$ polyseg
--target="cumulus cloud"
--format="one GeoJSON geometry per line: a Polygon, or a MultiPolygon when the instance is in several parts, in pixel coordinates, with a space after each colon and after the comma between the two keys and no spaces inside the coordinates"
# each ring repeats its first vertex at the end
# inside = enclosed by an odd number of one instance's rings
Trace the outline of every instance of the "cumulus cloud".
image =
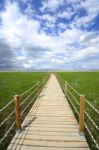
{"type": "Polygon", "coordinates": [[[84,49],[83,49],[77,52],[74,52],[74,56],[73,59],[79,60],[87,58],[94,56],[99,55],[99,49],[98,51],[97,47],[91,47],[93,48],[89,47],[84,49]]]}
{"type": "MultiPolygon", "coordinates": [[[[95,6],[99,3],[95,0],[93,15],[94,16],[90,15],[92,10],[89,6],[89,2],[86,0],[85,2],[77,0],[76,1],[72,0],[68,1],[69,0],[61,0],[57,1],[47,0],[49,1],[42,0],[42,4],[38,7],[43,13],[39,14],[33,5],[33,8],[29,2],[23,14],[19,6],[19,3],[15,1],[15,2],[8,1],[5,5],[5,9],[1,12],[0,39],[0,69],[30,70],[51,69],[79,69],[83,64],[79,62],[86,59],[87,57],[91,57],[91,59],[99,54],[99,33],[92,30],[93,31],[82,30],[81,27],[82,24],[88,24],[98,13],[98,6],[95,6]],[[81,17],[75,16],[73,20],[68,23],[63,19],[70,19],[78,10],[77,4],[81,8],[86,9],[88,15],[81,17]],[[66,4],[66,10],[59,10],[60,7],[64,7],[66,4]],[[75,68],[74,64],[78,63],[78,67],[75,68]],[[67,4],[71,4],[71,9],[69,5],[67,4]],[[51,13],[47,12],[51,10],[51,13]]],[[[24,1],[25,4],[28,1],[24,1]]]]}
{"type": "Polygon", "coordinates": [[[42,3],[41,11],[43,11],[47,10],[52,11],[52,12],[57,10],[59,7],[60,6],[64,4],[64,0],[53,0],[55,1],[51,0],[43,0],[42,3]]]}

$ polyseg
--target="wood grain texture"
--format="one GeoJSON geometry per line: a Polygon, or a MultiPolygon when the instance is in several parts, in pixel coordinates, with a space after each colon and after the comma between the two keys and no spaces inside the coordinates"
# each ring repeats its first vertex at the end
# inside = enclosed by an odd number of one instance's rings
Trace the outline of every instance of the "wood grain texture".
{"type": "Polygon", "coordinates": [[[23,129],[21,133],[19,135],[18,133],[15,135],[8,148],[8,150],[58,150],[89,150],[89,147],[84,136],[80,136],[79,133],[79,126],[69,105],[67,100],[64,95],[60,86],[55,76],[53,75],[52,74],[49,80],[38,98],[28,114],[25,119],[22,125],[23,129]]]}

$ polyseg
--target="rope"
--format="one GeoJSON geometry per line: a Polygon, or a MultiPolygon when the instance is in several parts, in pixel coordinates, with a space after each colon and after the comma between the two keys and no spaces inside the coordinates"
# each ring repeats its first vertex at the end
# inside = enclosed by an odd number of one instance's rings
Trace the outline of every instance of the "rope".
{"type": "Polygon", "coordinates": [[[69,93],[72,95],[72,96],[77,104],[80,106],[80,105],[76,98],[68,88],[69,93]]]}
{"type": "Polygon", "coordinates": [[[79,96],[82,95],[78,92],[77,92],[66,80],[67,85],[79,96]]]}
{"type": "Polygon", "coordinates": [[[0,145],[5,138],[6,138],[10,131],[13,127],[15,124],[15,120],[9,129],[5,134],[1,140],[0,141],[0,145]]]}
{"type": "Polygon", "coordinates": [[[26,108],[22,111],[22,116],[23,114],[32,102],[36,97],[37,96],[37,92],[36,94],[27,106],[28,107],[24,107],[26,108]]]}
{"type": "Polygon", "coordinates": [[[71,98],[67,95],[69,101],[75,110],[79,117],[79,112],[78,111],[70,99],[71,98]]]}
{"type": "MultiPolygon", "coordinates": [[[[27,106],[22,112],[22,116],[23,114],[32,102],[36,97],[38,93],[36,93],[36,94],[27,106]]],[[[42,82],[40,86],[43,84],[42,82]]],[[[41,86],[41,88],[40,91],[42,88],[41,86]]]]}
{"type": "MultiPolygon", "coordinates": [[[[0,112],[1,112],[5,109],[11,104],[13,103],[13,99],[1,109],[0,108],[0,112]]],[[[37,83],[34,85],[29,89],[20,95],[20,97],[21,97],[28,92],[34,87],[38,84],[37,83]]]]}
{"type": "Polygon", "coordinates": [[[92,140],[95,144],[97,148],[97,150],[99,149],[99,145],[98,144],[94,138],[87,125],[85,124],[87,123],[84,123],[85,127],[87,130],[92,140]]]}
{"type": "Polygon", "coordinates": [[[37,83],[34,85],[29,89],[20,95],[20,97],[21,97],[32,89],[37,85],[37,83]]]}
{"type": "Polygon", "coordinates": [[[64,86],[62,82],[62,81],[59,80],[59,84],[60,84],[64,92],[65,92],[64,86]]]}
{"type": "Polygon", "coordinates": [[[64,80],[59,76],[57,77],[59,81],[60,79],[63,83],[64,81],[66,85],[67,84],[76,94],[80,96],[81,94],[72,87],[68,82],[64,80]]]}
{"type": "Polygon", "coordinates": [[[0,124],[0,128],[12,115],[13,115],[15,111],[13,111],[13,112],[9,114],[5,120],[0,124]]]}
{"type": "Polygon", "coordinates": [[[28,95],[20,105],[21,107],[28,99],[38,88],[38,86],[33,92],[28,95]]]}
{"type": "Polygon", "coordinates": [[[99,131],[99,128],[92,119],[86,111],[85,113],[88,118],[93,124],[98,131],[99,131]]]}
{"type": "MultiPolygon", "coordinates": [[[[39,88],[41,89],[40,90],[43,88],[41,87],[41,88],[39,87],[41,86],[47,82],[47,78],[46,78],[43,80],[45,81],[38,85],[38,87],[30,94],[29,95],[21,104],[21,107],[26,100],[39,88]]],[[[0,145],[1,144],[3,140],[7,137],[11,130],[14,126],[15,125],[15,121],[14,121],[8,130],[8,132],[7,130],[3,137],[0,141],[0,145]]],[[[0,125],[0,127],[13,115],[15,111],[13,111],[7,116],[6,120],[5,118],[4,120],[0,125]]],[[[27,106],[27,107],[26,106],[22,113],[24,113],[26,109],[28,108],[31,103],[32,103],[33,99],[35,99],[38,93],[36,93],[32,100],[31,100],[27,106]]],[[[38,83],[37,83],[34,85],[29,89],[20,95],[20,97],[21,97],[35,87],[38,83]]],[[[0,108],[0,112],[1,112],[5,109],[11,104],[13,103],[13,100],[10,101],[10,102],[1,109],[0,108]]]]}
{"type": "Polygon", "coordinates": [[[93,104],[89,103],[89,102],[86,98],[86,103],[99,115],[99,111],[93,106],[91,105],[93,104]]]}
{"type": "Polygon", "coordinates": [[[40,85],[41,87],[42,82],[33,92],[28,95],[20,105],[21,107],[28,99],[39,87],[40,85]]]}
{"type": "MultiPolygon", "coordinates": [[[[85,127],[86,128],[88,132],[91,137],[92,140],[95,144],[97,149],[99,149],[99,146],[97,142],[89,129],[86,123],[84,123],[85,127]]],[[[99,131],[99,127],[97,126],[93,120],[86,111],[85,113],[88,118],[98,131],[99,131]]],[[[73,103],[67,93],[67,97],[69,101],[78,115],[79,115],[79,113],[73,103]]],[[[99,111],[93,106],[92,105],[90,102],[89,103],[87,99],[86,102],[99,116],[99,111]]],[[[80,96],[80,93],[75,90],[67,81],[65,81],[65,85],[67,82],[67,84],[76,94],[80,96]]],[[[72,93],[68,87],[68,90],[71,95],[79,106],[80,106],[80,105],[75,97],[72,93]]],[[[63,86],[61,82],[60,81],[62,81],[62,80],[58,78],[59,79],[59,83],[61,83],[62,89],[63,87],[63,86]]],[[[63,90],[64,90],[65,89],[63,89],[63,90]]]]}
{"type": "Polygon", "coordinates": [[[1,112],[9,106],[13,101],[12,99],[8,104],[6,104],[1,110],[0,108],[0,112],[1,112]]]}
{"type": "MultiPolygon", "coordinates": [[[[67,95],[69,101],[78,115],[79,117],[79,112],[78,111],[70,99],[71,98],[67,95]]],[[[61,85],[63,90],[65,91],[63,87],[62,82],[59,81],[61,80],[58,80],[60,84],[61,85]]],[[[65,82],[66,82],[67,81],[62,80],[65,82]]],[[[78,103],[77,101],[78,105],[81,105],[78,103]]],[[[66,84],[67,83],[65,83],[65,84],[66,84]]]]}
{"type": "MultiPolygon", "coordinates": [[[[41,101],[40,102],[38,98],[36,103],[34,103],[33,108],[31,108],[32,113],[33,113],[29,118],[27,114],[27,116],[26,120],[24,120],[23,124],[23,128],[25,124],[27,125],[28,123],[27,129],[25,133],[25,135],[23,131],[23,133],[22,132],[20,138],[17,138],[18,136],[18,134],[16,138],[19,139],[18,140],[17,144],[16,144],[15,139],[12,145],[11,149],[13,149],[13,145],[16,150],[17,148],[17,146],[20,142],[21,137],[22,137],[24,134],[24,138],[25,136],[28,132],[31,124],[29,122],[33,121],[32,120],[35,116],[37,110],[39,106],[41,101]],[[16,145],[15,147],[15,143],[16,145]]],[[[24,139],[23,137],[21,144],[23,144],[24,139]]]]}

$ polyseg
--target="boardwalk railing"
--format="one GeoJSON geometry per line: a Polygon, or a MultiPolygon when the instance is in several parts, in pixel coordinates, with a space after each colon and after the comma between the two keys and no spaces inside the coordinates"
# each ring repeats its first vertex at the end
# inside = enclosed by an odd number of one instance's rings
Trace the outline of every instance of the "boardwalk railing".
{"type": "Polygon", "coordinates": [[[16,129],[21,130],[21,125],[25,117],[29,111],[31,107],[35,101],[36,99],[39,95],[47,81],[49,77],[50,76],[46,76],[43,80],[44,81],[38,82],[40,81],[35,82],[33,86],[23,93],[19,95],[15,95],[13,99],[6,105],[1,109],[0,110],[0,149],[4,150],[6,149],[8,145],[15,133],[16,129]]]}
{"type": "Polygon", "coordinates": [[[89,100],[86,99],[84,95],[82,95],[71,86],[68,82],[64,80],[59,76],[57,76],[57,78],[68,101],[75,115],[75,117],[76,117],[79,124],[79,130],[80,134],[83,133],[84,133],[91,149],[94,150],[99,150],[99,110],[96,109],[89,100]]]}

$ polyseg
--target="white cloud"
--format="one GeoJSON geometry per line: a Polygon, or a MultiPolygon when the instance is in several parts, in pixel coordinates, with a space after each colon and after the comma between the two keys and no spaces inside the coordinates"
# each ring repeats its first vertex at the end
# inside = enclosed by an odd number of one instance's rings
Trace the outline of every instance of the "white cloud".
{"type": "Polygon", "coordinates": [[[74,13],[75,12],[69,11],[64,12],[66,11],[62,12],[61,14],[61,12],[57,14],[57,17],[62,18],[70,19],[74,13]]]}
{"type": "Polygon", "coordinates": [[[73,56],[74,54],[73,59],[78,60],[79,60],[87,58],[94,56],[99,56],[99,47],[97,50],[97,47],[89,47],[85,48],[76,52],[74,52],[73,56]]]}
{"type": "Polygon", "coordinates": [[[59,7],[60,6],[64,4],[64,0],[43,0],[41,10],[42,12],[46,10],[46,9],[53,12],[54,11],[56,11],[59,7]]]}
{"type": "Polygon", "coordinates": [[[86,11],[86,15],[85,15],[81,17],[76,16],[72,24],[73,25],[77,27],[81,27],[81,26],[85,27],[85,28],[90,26],[90,24],[94,23],[92,22],[97,15],[99,15],[99,0],[93,0],[95,1],[91,0],[84,0],[86,1],[81,1],[77,3],[72,3],[72,5],[74,9],[75,13],[76,12],[81,9],[84,9],[86,11]]]}
{"type": "MultiPolygon", "coordinates": [[[[15,65],[11,67],[15,66],[18,67],[28,69],[35,69],[54,68],[58,68],[58,66],[65,66],[67,63],[66,67],[72,67],[71,64],[75,61],[79,61],[85,59],[90,56],[90,57],[94,56],[99,55],[99,40],[98,33],[97,35],[94,31],[86,32],[88,31],[83,31],[79,28],[80,29],[77,29],[77,23],[79,27],[81,23],[82,24],[90,22],[90,16],[86,16],[89,20],[85,19],[85,23],[82,18],[78,19],[78,18],[74,19],[76,20],[76,24],[74,23],[73,22],[70,26],[66,24],[61,22],[57,24],[58,28],[57,34],[53,36],[47,32],[46,33],[43,29],[45,28],[46,29],[50,28],[54,33],[57,17],[59,13],[55,15],[47,14],[43,13],[42,15],[38,15],[38,20],[32,18],[28,16],[29,13],[31,17],[31,10],[29,12],[29,6],[27,9],[25,14],[22,14],[17,3],[16,2],[10,3],[10,2],[6,4],[5,11],[4,10],[1,14],[2,24],[0,31],[0,39],[1,39],[6,43],[4,44],[9,45],[8,52],[7,50],[7,46],[6,47],[6,52],[11,54],[11,56],[6,57],[6,61],[8,59],[10,63],[8,64],[11,66],[11,62],[15,65]],[[44,25],[44,28],[42,28],[40,24],[42,20],[43,21],[44,25]],[[63,33],[60,29],[64,29],[63,33]]],[[[54,1],[54,5],[51,1],[44,1],[43,3],[42,10],[48,9],[53,11],[57,9],[61,4],[62,6],[64,2],[65,1],[62,0],[58,1],[54,1]],[[48,3],[49,5],[46,4],[48,3]]],[[[68,18],[69,16],[68,12],[64,11],[64,13],[60,14],[61,16],[59,17],[66,17],[68,18]]],[[[7,61],[4,64],[4,62],[0,65],[4,66],[7,61]]],[[[35,10],[32,10],[32,14],[33,12],[35,15],[35,10]]],[[[2,52],[2,56],[4,56],[4,53],[2,52]]],[[[72,13],[70,9],[71,14],[70,15],[72,15],[73,11],[72,13]]]]}
{"type": "Polygon", "coordinates": [[[99,15],[99,0],[93,0],[95,1],[91,0],[90,1],[88,0],[84,1],[82,1],[81,6],[81,7],[85,8],[88,13],[88,15],[93,16],[94,15],[95,17],[98,13],[99,15]]]}
{"type": "Polygon", "coordinates": [[[61,29],[66,29],[67,27],[67,25],[63,23],[61,23],[57,26],[61,29]]]}
{"type": "Polygon", "coordinates": [[[26,44],[32,42],[29,40],[27,41],[28,37],[30,40],[30,37],[33,38],[29,35],[35,35],[39,29],[39,23],[35,20],[31,20],[27,18],[27,16],[21,14],[19,9],[17,3],[7,3],[6,7],[6,11],[2,12],[1,16],[2,20],[2,26],[0,31],[2,38],[3,38],[13,47],[19,47],[26,44]]]}
{"type": "Polygon", "coordinates": [[[31,6],[30,2],[25,10],[25,15],[26,15],[31,18],[32,18],[35,13],[35,10],[31,8],[34,6],[31,6]]]}
{"type": "Polygon", "coordinates": [[[51,22],[55,23],[56,19],[56,16],[52,16],[48,14],[44,14],[36,17],[39,19],[44,20],[45,20],[49,22],[51,22]]]}

